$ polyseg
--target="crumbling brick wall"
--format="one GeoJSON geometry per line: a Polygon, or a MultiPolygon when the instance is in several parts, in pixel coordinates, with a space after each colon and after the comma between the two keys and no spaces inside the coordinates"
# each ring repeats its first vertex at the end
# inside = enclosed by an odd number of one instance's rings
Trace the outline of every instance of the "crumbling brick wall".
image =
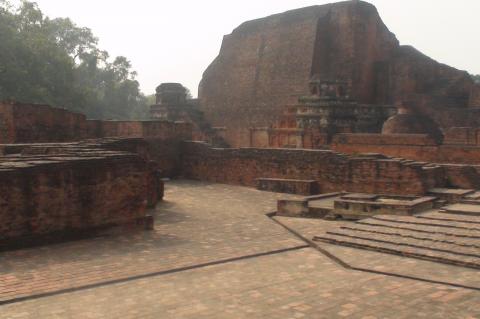
{"type": "Polygon", "coordinates": [[[38,146],[34,146],[32,150],[24,149],[24,154],[2,158],[0,164],[0,249],[20,240],[39,237],[47,235],[66,234],[70,235],[102,227],[134,223],[145,216],[147,206],[152,205],[160,197],[156,192],[159,188],[155,172],[144,159],[136,154],[121,152],[109,152],[99,149],[94,151],[90,148],[84,152],[77,148],[60,150],[58,154],[43,155],[29,154],[38,152],[38,146]]]}
{"type": "Polygon", "coordinates": [[[387,156],[434,163],[480,164],[480,147],[475,145],[477,138],[475,129],[471,129],[455,128],[447,132],[445,143],[453,143],[439,145],[431,138],[425,135],[417,134],[413,135],[409,134],[387,135],[383,134],[341,134],[335,135],[331,144],[330,148],[335,151],[349,154],[368,153],[379,153],[387,156]]]}
{"type": "Polygon", "coordinates": [[[139,137],[167,139],[171,138],[192,139],[192,126],[188,123],[177,123],[165,121],[111,121],[87,120],[84,115],[71,112],[63,109],[55,108],[45,105],[12,103],[0,103],[0,144],[21,143],[38,143],[79,141],[85,139],[109,137],[139,137]]]}
{"type": "Polygon", "coordinates": [[[308,95],[308,82],[312,76],[326,79],[347,81],[351,86],[351,97],[362,104],[394,105],[407,99],[412,100],[415,108],[434,119],[443,130],[453,126],[474,126],[480,124],[478,112],[467,106],[480,106],[480,89],[476,86],[468,73],[437,62],[410,46],[400,45],[394,34],[390,32],[383,22],[374,6],[363,1],[344,1],[335,3],[298,9],[243,23],[230,34],[225,36],[219,54],[205,71],[199,89],[200,106],[205,113],[205,118],[215,126],[226,127],[226,139],[232,147],[249,146],[249,127],[271,127],[282,115],[284,109],[297,104],[299,96],[308,95]]]}
{"type": "Polygon", "coordinates": [[[185,142],[183,146],[183,155],[182,172],[184,177],[222,183],[254,186],[256,178],[264,177],[314,180],[318,181],[321,193],[339,191],[396,194],[410,194],[415,195],[424,194],[428,189],[442,184],[443,178],[441,169],[433,168],[427,168],[417,164],[405,164],[400,161],[382,158],[362,157],[353,157],[340,154],[332,151],[316,150],[268,149],[241,148],[237,149],[213,149],[206,144],[194,142],[185,142]]]}

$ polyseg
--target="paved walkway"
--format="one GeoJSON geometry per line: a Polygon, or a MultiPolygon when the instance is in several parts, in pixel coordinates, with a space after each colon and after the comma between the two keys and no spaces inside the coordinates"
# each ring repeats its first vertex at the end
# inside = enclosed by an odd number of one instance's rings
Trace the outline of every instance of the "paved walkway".
{"type": "MultiPolygon", "coordinates": [[[[187,181],[175,181],[167,185],[166,202],[158,206],[155,231],[141,234],[127,234],[0,254],[0,299],[11,303],[0,306],[0,318],[346,318],[480,318],[480,291],[345,269],[313,248],[305,248],[304,242],[264,215],[275,209],[277,199],[286,195],[261,192],[247,188],[187,181]],[[69,288],[77,288],[72,292],[61,292],[69,288]],[[49,296],[38,297],[43,293],[53,293],[49,296]],[[89,285],[94,285],[91,289],[81,288],[89,285]],[[142,279],[134,276],[149,276],[142,279]],[[124,282],[108,283],[115,280],[124,282]]],[[[444,265],[457,270],[462,268],[444,265]]]]}

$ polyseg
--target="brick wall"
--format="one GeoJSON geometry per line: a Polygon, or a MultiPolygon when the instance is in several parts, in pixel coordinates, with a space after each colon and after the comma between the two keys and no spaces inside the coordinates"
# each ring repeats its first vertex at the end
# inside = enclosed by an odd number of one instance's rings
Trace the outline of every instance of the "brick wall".
{"type": "Polygon", "coordinates": [[[115,151],[122,151],[134,153],[139,155],[148,162],[152,161],[156,163],[156,168],[161,177],[175,177],[181,174],[181,147],[182,139],[172,138],[117,138],[102,140],[101,145],[102,148],[115,151]]]}
{"type": "Polygon", "coordinates": [[[230,34],[225,36],[219,54],[205,71],[199,89],[200,104],[207,120],[218,126],[226,126],[226,140],[234,147],[249,146],[248,128],[271,126],[281,117],[284,109],[296,104],[300,96],[308,94],[308,83],[312,75],[326,79],[340,79],[351,83],[351,98],[362,104],[393,105],[404,101],[407,97],[412,100],[415,109],[431,117],[443,129],[455,126],[480,126],[479,109],[473,111],[472,106],[480,107],[480,90],[468,73],[437,62],[410,46],[400,46],[395,35],[388,30],[374,6],[364,1],[344,1],[329,4],[298,9],[243,23],[230,34]]]}
{"type": "MultiPolygon", "coordinates": [[[[84,151],[81,145],[59,145],[55,151],[50,152],[43,150],[39,152],[39,145],[32,145],[31,149],[24,147],[24,154],[0,159],[0,249],[25,239],[33,239],[47,235],[73,234],[113,225],[131,224],[145,216],[148,205],[153,205],[160,196],[158,192],[160,186],[153,167],[144,159],[136,154],[131,153],[106,151],[100,148],[92,151],[92,145],[85,146],[84,151]]],[[[53,148],[56,146],[49,145],[44,148],[53,148]]]]}
{"type": "Polygon", "coordinates": [[[136,137],[159,138],[165,139],[169,138],[192,139],[192,128],[190,123],[176,123],[165,121],[112,121],[86,120],[85,115],[74,113],[45,105],[25,104],[14,104],[0,103],[0,144],[21,143],[37,143],[77,141],[90,138],[115,137],[136,137]]]}
{"type": "Polygon", "coordinates": [[[424,194],[428,188],[441,185],[444,177],[442,169],[426,168],[417,164],[405,164],[398,160],[382,159],[367,157],[351,157],[331,151],[315,150],[269,149],[242,148],[238,149],[214,149],[203,143],[191,142],[184,142],[183,147],[183,157],[182,172],[184,177],[223,183],[254,186],[256,178],[282,178],[316,180],[319,184],[321,193],[339,191],[366,192],[392,194],[424,194]]]}
{"type": "Polygon", "coordinates": [[[9,130],[0,135],[0,143],[19,143],[38,142],[61,141],[70,141],[80,139],[86,137],[85,115],[69,112],[65,110],[51,107],[47,105],[19,104],[10,104],[0,103],[0,113],[4,119],[10,119],[9,130]]]}
{"type": "Polygon", "coordinates": [[[250,145],[249,127],[264,127],[274,123],[280,117],[285,106],[296,104],[298,97],[308,92],[308,83],[310,78],[318,16],[327,14],[328,8],[311,7],[292,11],[285,14],[274,15],[269,18],[246,22],[234,30],[231,34],[224,37],[220,54],[204,73],[199,90],[199,96],[206,119],[214,126],[226,126],[226,140],[234,147],[250,145]]]}
{"type": "Polygon", "coordinates": [[[9,143],[15,139],[15,133],[13,119],[13,109],[12,111],[13,106],[9,104],[4,105],[0,105],[0,144],[5,143],[9,143]]]}
{"type": "Polygon", "coordinates": [[[476,84],[476,85],[472,87],[469,104],[470,107],[476,107],[476,108],[480,107],[480,84],[476,84]]]}
{"type": "MultiPolygon", "coordinates": [[[[473,145],[451,144],[436,145],[432,139],[423,135],[402,134],[394,135],[368,134],[339,134],[334,137],[330,148],[335,151],[349,154],[368,153],[379,153],[391,157],[395,157],[427,162],[438,163],[473,164],[480,164],[480,147],[473,145]]],[[[471,140],[468,133],[467,135],[464,129],[455,130],[457,139],[449,138],[445,140],[457,143],[461,142],[466,143],[471,140]]]]}
{"type": "Polygon", "coordinates": [[[452,127],[446,131],[444,140],[444,144],[470,145],[480,145],[480,129],[475,127],[452,127]]]}
{"type": "Polygon", "coordinates": [[[438,143],[434,139],[429,136],[425,134],[336,134],[332,140],[332,144],[363,144],[386,145],[404,145],[427,146],[436,146],[438,143]]]}

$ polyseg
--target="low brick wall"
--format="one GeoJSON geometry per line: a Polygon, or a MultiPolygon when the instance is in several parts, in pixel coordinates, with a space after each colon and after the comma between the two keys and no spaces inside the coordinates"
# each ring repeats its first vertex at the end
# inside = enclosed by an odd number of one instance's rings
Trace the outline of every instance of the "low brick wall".
{"type": "Polygon", "coordinates": [[[262,178],[258,178],[256,181],[256,186],[258,190],[269,191],[274,192],[294,194],[303,195],[314,195],[319,194],[319,190],[318,183],[313,180],[282,179],[262,178]]]}
{"type": "Polygon", "coordinates": [[[137,154],[104,150],[91,146],[75,145],[44,146],[53,150],[42,150],[40,146],[24,147],[22,155],[10,155],[0,159],[0,249],[31,239],[67,234],[71,236],[77,233],[114,225],[122,225],[135,223],[145,217],[148,206],[153,206],[162,196],[162,186],[156,174],[156,165],[148,162],[137,154]]]}
{"type": "Polygon", "coordinates": [[[303,179],[317,180],[321,193],[340,191],[344,191],[389,194],[402,194],[423,195],[429,189],[444,183],[445,177],[442,168],[429,168],[419,164],[407,163],[397,160],[348,156],[331,151],[320,150],[268,149],[243,148],[237,149],[216,149],[199,142],[184,142],[183,147],[182,173],[184,177],[222,183],[255,186],[256,179],[262,177],[290,179],[303,179]]]}
{"type": "Polygon", "coordinates": [[[68,142],[94,138],[115,137],[139,137],[169,139],[174,138],[187,140],[192,138],[192,125],[187,123],[162,121],[113,121],[87,120],[84,115],[46,105],[26,104],[14,103],[16,104],[0,103],[0,144],[29,143],[68,142]]]}
{"type": "MultiPolygon", "coordinates": [[[[388,156],[435,163],[474,164],[480,164],[480,147],[474,145],[446,144],[438,145],[432,140],[424,135],[410,134],[389,135],[375,134],[338,134],[334,138],[330,146],[332,150],[339,152],[350,154],[369,153],[379,153],[388,156]]],[[[460,139],[455,141],[459,143],[460,139]]]]}
{"type": "Polygon", "coordinates": [[[156,162],[159,173],[161,177],[173,178],[181,174],[181,152],[182,150],[181,145],[182,141],[177,138],[161,139],[163,138],[110,138],[101,140],[102,148],[117,151],[125,151],[139,154],[143,158],[148,161],[152,161],[156,162]]]}
{"type": "Polygon", "coordinates": [[[432,138],[425,134],[368,134],[357,133],[353,134],[335,134],[332,140],[332,144],[375,145],[403,145],[426,146],[435,146],[439,144],[432,138]]]}
{"type": "Polygon", "coordinates": [[[474,145],[476,146],[480,145],[480,128],[464,127],[452,127],[446,131],[445,135],[444,144],[468,145],[474,145]]]}

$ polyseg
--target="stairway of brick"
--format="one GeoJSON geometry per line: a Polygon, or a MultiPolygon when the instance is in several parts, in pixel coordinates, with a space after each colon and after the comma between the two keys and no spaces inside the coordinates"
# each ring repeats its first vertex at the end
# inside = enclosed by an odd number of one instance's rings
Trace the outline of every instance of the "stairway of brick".
{"type": "Polygon", "coordinates": [[[475,268],[480,268],[480,216],[458,214],[451,214],[447,212],[431,211],[417,216],[395,216],[383,215],[370,218],[329,230],[323,234],[314,237],[314,240],[333,244],[383,252],[399,255],[429,260],[444,263],[475,268]]]}

